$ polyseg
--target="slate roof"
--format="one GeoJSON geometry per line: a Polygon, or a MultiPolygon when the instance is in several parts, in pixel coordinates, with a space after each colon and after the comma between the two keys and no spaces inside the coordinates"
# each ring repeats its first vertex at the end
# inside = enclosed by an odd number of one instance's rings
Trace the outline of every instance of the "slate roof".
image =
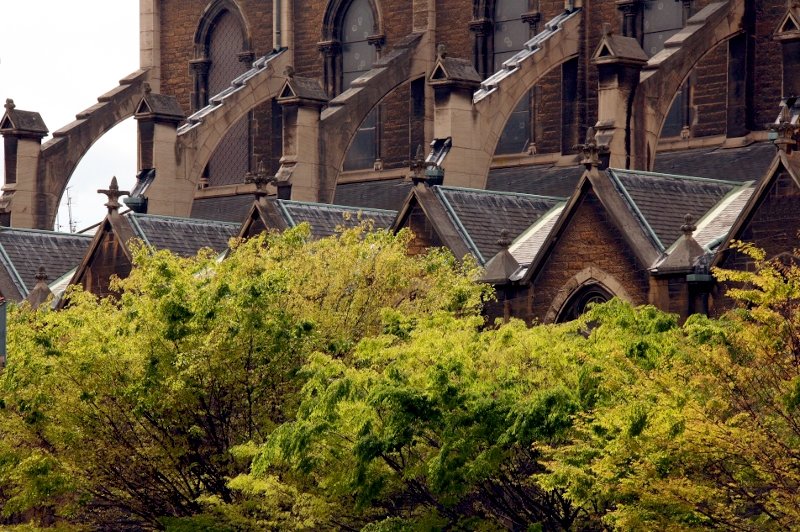
{"type": "Polygon", "coordinates": [[[312,235],[316,238],[324,238],[335,234],[337,227],[354,227],[360,224],[362,220],[373,220],[375,229],[385,229],[391,227],[398,212],[390,210],[370,209],[344,206],[302,202],[286,200],[275,200],[288,225],[292,227],[304,222],[310,223],[312,230],[312,235]]]}
{"type": "Polygon", "coordinates": [[[202,248],[209,248],[220,254],[227,249],[229,240],[237,235],[240,224],[235,223],[141,214],[131,212],[125,215],[134,231],[135,236],[157,249],[165,249],[182,256],[193,256],[202,248]]]}
{"type": "Polygon", "coordinates": [[[533,165],[490,169],[487,182],[487,189],[500,191],[532,194],[557,197],[567,197],[571,196],[583,172],[583,168],[577,165],[564,167],[547,165],[533,165]]]}
{"type": "Polygon", "coordinates": [[[441,186],[434,186],[434,190],[470,248],[477,253],[478,260],[484,264],[500,251],[501,247],[497,242],[501,231],[505,229],[512,238],[522,233],[536,221],[564,199],[550,197],[441,186]]]}
{"type": "Polygon", "coordinates": [[[635,172],[609,168],[608,173],[636,216],[648,228],[661,244],[662,251],[667,248],[682,235],[680,228],[684,223],[684,215],[691,214],[697,221],[728,194],[742,184],[736,182],[644,172],[635,172]]]}
{"type": "Polygon", "coordinates": [[[244,219],[253,203],[253,194],[244,194],[232,196],[204,198],[195,199],[192,205],[191,218],[229,222],[235,222],[239,223],[244,219]]]}
{"type": "Polygon", "coordinates": [[[693,236],[700,245],[707,249],[713,248],[721,243],[741,214],[755,190],[755,185],[742,187],[726,197],[716,208],[709,212],[707,216],[696,223],[697,228],[693,236]]]}
{"type": "Polygon", "coordinates": [[[333,203],[337,205],[391,210],[400,210],[413,185],[410,180],[400,179],[382,180],[337,184],[333,203]]]}
{"type": "Polygon", "coordinates": [[[40,266],[44,267],[47,275],[51,281],[59,278],[79,265],[88,249],[92,239],[91,235],[23,229],[8,228],[2,227],[0,231],[0,261],[7,270],[16,284],[22,284],[25,289],[20,291],[24,296],[35,287],[36,281],[35,277],[40,266]]]}
{"type": "Polygon", "coordinates": [[[654,172],[681,175],[689,175],[713,179],[718,179],[741,182],[759,180],[769,168],[777,150],[772,142],[760,142],[745,147],[735,148],[715,148],[686,150],[660,153],[656,154],[654,172]]]}
{"type": "Polygon", "coordinates": [[[545,242],[548,236],[555,226],[567,202],[562,202],[557,204],[540,218],[524,232],[517,237],[508,249],[520,265],[526,266],[531,264],[545,242]]]}

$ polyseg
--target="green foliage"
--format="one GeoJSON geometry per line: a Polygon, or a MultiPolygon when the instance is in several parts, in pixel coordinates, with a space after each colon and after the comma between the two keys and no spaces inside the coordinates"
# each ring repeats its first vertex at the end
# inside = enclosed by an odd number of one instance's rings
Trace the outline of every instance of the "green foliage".
{"type": "Polygon", "coordinates": [[[412,323],[419,317],[441,310],[475,315],[485,292],[472,282],[474,266],[460,264],[441,250],[415,258],[405,254],[409,236],[357,228],[325,240],[309,242],[307,226],[289,231],[236,243],[224,262],[206,252],[188,260],[139,247],[132,275],[114,285],[121,297],[101,300],[75,290],[64,312],[18,308],[10,311],[8,366],[0,378],[0,505],[7,520],[20,522],[32,516],[42,522],[59,518],[115,528],[124,519],[171,527],[200,525],[212,514],[240,530],[238,522],[277,523],[299,518],[301,523],[315,523],[314,513],[325,515],[325,505],[276,482],[235,480],[249,467],[248,447],[265,441],[274,428],[295,416],[298,392],[306,377],[299,371],[312,353],[333,357],[346,356],[362,337],[381,333],[387,312],[403,317],[395,321],[412,323]],[[193,525],[180,518],[198,519],[193,525]]]}
{"type": "Polygon", "coordinates": [[[573,323],[528,328],[517,320],[488,329],[478,312],[487,290],[474,283],[474,264],[459,264],[443,250],[412,258],[405,254],[409,236],[354,229],[334,238],[309,243],[307,228],[236,243],[224,262],[206,254],[187,260],[139,249],[133,274],[116,285],[121,297],[102,301],[75,291],[65,312],[11,310],[9,365],[0,377],[0,519],[24,530],[54,524],[116,529],[140,525],[169,530],[261,530],[362,529],[368,531],[423,530],[684,530],[706,528],[765,530],[794,528],[800,523],[800,315],[800,268],[764,259],[762,251],[742,246],[757,264],[756,272],[715,272],[742,305],[719,321],[694,315],[685,323],[652,307],[633,308],[617,300],[595,307],[573,323]]]}

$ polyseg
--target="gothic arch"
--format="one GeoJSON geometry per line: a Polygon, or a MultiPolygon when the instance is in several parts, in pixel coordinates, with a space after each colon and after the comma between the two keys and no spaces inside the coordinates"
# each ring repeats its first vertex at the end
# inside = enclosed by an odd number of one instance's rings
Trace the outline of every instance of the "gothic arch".
{"type": "Polygon", "coordinates": [[[603,293],[611,297],[617,297],[628,302],[633,301],[621,283],[611,275],[596,266],[589,266],[576,274],[565,283],[554,299],[544,319],[544,323],[552,323],[561,320],[572,304],[576,302],[576,298],[589,290],[594,289],[599,293],[603,293]]]}
{"type": "Polygon", "coordinates": [[[681,87],[699,61],[718,46],[741,33],[745,7],[745,0],[733,0],[729,2],[711,4],[689,19],[685,28],[672,39],[673,43],[669,53],[662,52],[648,62],[642,71],[641,80],[634,97],[632,122],[635,130],[632,159],[632,168],[643,170],[653,170],[658,141],[669,111],[681,87]]]}
{"type": "Polygon", "coordinates": [[[252,42],[251,33],[247,21],[235,0],[215,0],[206,7],[201,15],[197,25],[193,41],[194,45],[194,59],[206,58],[208,54],[208,46],[209,40],[214,24],[224,12],[228,12],[237,18],[242,32],[243,52],[248,52],[252,51],[252,42]]]}
{"type": "MultiPolygon", "coordinates": [[[[338,42],[341,38],[341,24],[347,9],[353,0],[330,0],[327,4],[323,19],[321,38],[321,42],[338,42]]],[[[379,1],[377,0],[367,0],[372,10],[374,19],[373,35],[382,35],[384,26],[379,1]]]]}

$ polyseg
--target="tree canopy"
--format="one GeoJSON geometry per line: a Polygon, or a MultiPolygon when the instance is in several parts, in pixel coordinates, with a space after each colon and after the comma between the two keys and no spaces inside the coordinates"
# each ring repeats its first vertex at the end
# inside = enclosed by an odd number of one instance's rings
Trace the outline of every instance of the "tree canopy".
{"type": "Polygon", "coordinates": [[[798,321],[799,271],[744,247],[756,263],[756,272],[716,272],[743,305],[720,320],[694,316],[685,323],[652,307],[633,308],[617,300],[593,308],[578,320],[561,325],[487,324],[479,313],[488,288],[476,283],[478,268],[439,249],[417,257],[405,254],[409,235],[353,229],[329,239],[309,241],[307,227],[236,243],[224,261],[207,253],[188,260],[139,248],[132,276],[115,284],[118,297],[101,300],[77,291],[64,312],[13,308],[10,318],[8,365],[0,377],[0,521],[44,527],[193,530],[274,530],[326,528],[353,530],[631,530],[721,528],[768,530],[797,526],[800,383],[798,321]]]}

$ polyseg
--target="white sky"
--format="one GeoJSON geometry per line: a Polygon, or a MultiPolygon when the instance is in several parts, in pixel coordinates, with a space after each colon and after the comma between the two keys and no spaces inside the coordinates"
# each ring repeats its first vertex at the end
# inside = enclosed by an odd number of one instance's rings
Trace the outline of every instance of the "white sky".
{"type": "MultiPolygon", "coordinates": [[[[117,86],[119,80],[139,68],[138,0],[0,0],[3,24],[0,33],[0,106],[8,98],[13,98],[18,109],[40,112],[50,132],[61,128],[74,120],[76,114],[96,103],[97,97],[117,86]]],[[[136,168],[136,127],[134,119],[128,119],[103,136],[89,151],[77,168],[70,181],[73,219],[79,229],[100,221],[105,213],[105,197],[96,193],[99,188],[107,188],[112,176],[117,175],[120,188],[129,190],[134,185],[136,168]]],[[[69,231],[65,194],[58,219],[62,231],[69,231]]],[[[4,160],[0,156],[0,181],[4,175],[4,160]]]]}

